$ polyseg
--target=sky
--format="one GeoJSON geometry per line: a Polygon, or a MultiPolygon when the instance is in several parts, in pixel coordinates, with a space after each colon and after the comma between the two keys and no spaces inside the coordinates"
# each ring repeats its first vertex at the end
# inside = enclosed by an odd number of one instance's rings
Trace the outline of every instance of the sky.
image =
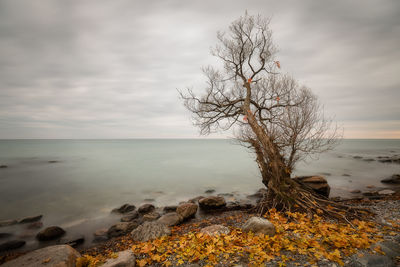
{"type": "MultiPolygon", "coordinates": [[[[205,87],[205,78],[200,70],[203,66],[219,64],[210,54],[210,48],[217,44],[216,33],[220,30],[226,30],[230,23],[246,12],[271,18],[274,42],[279,51],[276,57],[281,62],[282,72],[292,74],[300,83],[309,87],[320,99],[326,116],[331,117],[344,129],[344,138],[400,138],[400,1],[396,0],[276,1],[211,0],[193,1],[115,0],[111,1],[51,0],[0,0],[0,139],[41,138],[203,138],[192,124],[191,115],[184,107],[177,92],[189,87],[200,93],[205,87]]],[[[230,132],[218,132],[208,137],[221,138],[230,136],[230,132]]]]}

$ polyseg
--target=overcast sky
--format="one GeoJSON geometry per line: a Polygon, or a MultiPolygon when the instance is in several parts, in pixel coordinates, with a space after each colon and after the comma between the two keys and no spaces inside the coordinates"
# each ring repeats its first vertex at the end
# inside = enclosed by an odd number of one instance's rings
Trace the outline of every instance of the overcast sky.
{"type": "MultiPolygon", "coordinates": [[[[353,1],[242,1],[222,0],[182,1],[116,0],[110,1],[0,0],[0,138],[199,138],[198,129],[191,125],[191,115],[184,109],[176,90],[192,87],[197,91],[203,88],[204,80],[200,67],[216,63],[209,51],[216,43],[216,32],[224,29],[247,10],[251,14],[260,14],[272,18],[271,25],[283,72],[289,73],[313,90],[319,97],[328,116],[333,116],[342,127],[346,138],[400,138],[400,0],[386,1],[365,0],[353,1]]],[[[211,137],[229,137],[230,133],[220,133],[211,137]]]]}

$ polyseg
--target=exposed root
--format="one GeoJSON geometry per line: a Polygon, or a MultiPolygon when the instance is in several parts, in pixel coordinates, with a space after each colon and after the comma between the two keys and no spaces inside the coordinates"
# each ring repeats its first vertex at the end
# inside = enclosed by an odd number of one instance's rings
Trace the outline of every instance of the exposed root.
{"type": "Polygon", "coordinates": [[[288,192],[269,189],[267,194],[263,196],[263,197],[256,207],[256,211],[260,216],[266,213],[270,209],[275,209],[280,211],[301,212],[309,214],[310,218],[314,213],[326,218],[335,219],[345,222],[351,225],[351,220],[356,219],[367,219],[369,215],[373,214],[370,210],[346,205],[345,204],[333,201],[325,197],[318,195],[311,190],[298,186],[294,186],[288,192]]]}

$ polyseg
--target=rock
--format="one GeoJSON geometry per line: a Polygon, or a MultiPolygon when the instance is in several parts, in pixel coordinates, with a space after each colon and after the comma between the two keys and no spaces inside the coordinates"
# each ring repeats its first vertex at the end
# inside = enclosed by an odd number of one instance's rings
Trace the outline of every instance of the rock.
{"type": "Polygon", "coordinates": [[[215,192],[215,190],[213,189],[209,189],[207,190],[203,193],[210,194],[211,194],[215,192]]]}
{"type": "Polygon", "coordinates": [[[136,206],[128,204],[125,204],[120,207],[112,210],[112,212],[122,213],[122,214],[133,211],[136,209],[136,206]]]}
{"type": "Polygon", "coordinates": [[[355,267],[394,267],[396,266],[390,258],[386,256],[382,255],[374,255],[365,253],[360,256],[356,255],[358,254],[352,256],[351,258],[351,262],[348,266],[355,267]]]}
{"type": "Polygon", "coordinates": [[[197,212],[198,208],[198,207],[196,204],[192,203],[183,203],[177,207],[176,213],[181,216],[183,220],[185,220],[194,217],[197,212]]]}
{"type": "Polygon", "coordinates": [[[2,220],[4,221],[0,221],[0,227],[8,226],[13,225],[18,223],[18,221],[16,220],[2,220]]]}
{"type": "Polygon", "coordinates": [[[383,183],[399,184],[400,184],[400,174],[395,174],[390,177],[386,178],[380,181],[383,183]]]}
{"type": "Polygon", "coordinates": [[[23,219],[21,219],[18,223],[22,224],[27,223],[36,222],[40,220],[42,220],[40,219],[44,216],[43,215],[39,215],[37,216],[27,217],[23,219]]]}
{"type": "Polygon", "coordinates": [[[45,241],[52,240],[58,238],[62,236],[66,233],[63,229],[57,226],[50,226],[52,227],[48,227],[41,231],[36,235],[36,238],[40,241],[45,241]]]}
{"type": "Polygon", "coordinates": [[[59,163],[59,161],[55,160],[52,160],[48,161],[48,163],[59,163]]]}
{"type": "Polygon", "coordinates": [[[84,236],[78,236],[78,237],[67,239],[62,241],[61,243],[66,244],[64,245],[68,245],[75,248],[76,247],[84,243],[85,239],[84,236]]]}
{"type": "Polygon", "coordinates": [[[194,198],[193,198],[189,200],[188,201],[188,202],[196,204],[196,202],[197,204],[199,200],[205,198],[203,196],[199,196],[194,198]]]}
{"type": "Polygon", "coordinates": [[[10,250],[19,248],[25,245],[26,242],[22,240],[11,240],[0,244],[0,252],[10,250]]]}
{"type": "Polygon", "coordinates": [[[38,221],[36,222],[35,222],[28,224],[26,228],[29,229],[39,229],[43,227],[43,223],[39,221],[38,221]]]}
{"type": "Polygon", "coordinates": [[[173,205],[169,206],[165,206],[163,209],[164,212],[166,213],[171,212],[175,212],[177,208],[177,207],[176,205],[173,205]]]}
{"type": "Polygon", "coordinates": [[[139,207],[138,212],[141,214],[145,214],[151,212],[155,210],[155,206],[151,204],[143,204],[143,205],[139,207]]]}
{"type": "Polygon", "coordinates": [[[224,198],[219,196],[209,196],[211,197],[206,197],[201,199],[198,201],[199,203],[200,208],[204,210],[212,210],[221,208],[227,205],[224,198]]]}
{"type": "Polygon", "coordinates": [[[8,166],[6,165],[0,165],[0,168],[8,168],[8,166]]]}
{"type": "Polygon", "coordinates": [[[357,194],[357,193],[361,193],[361,190],[351,190],[350,193],[357,194]]]}
{"type": "Polygon", "coordinates": [[[275,235],[276,229],[275,231],[275,226],[269,221],[263,218],[259,217],[252,217],[246,221],[242,228],[244,232],[248,232],[250,231],[256,234],[260,233],[271,236],[275,235]]]}
{"type": "Polygon", "coordinates": [[[138,211],[133,211],[131,212],[130,212],[124,216],[122,217],[120,221],[123,222],[128,222],[133,221],[133,220],[138,218],[139,216],[139,215],[138,211]]]}
{"type": "Polygon", "coordinates": [[[223,234],[229,234],[230,231],[229,228],[222,225],[210,225],[212,226],[205,227],[200,230],[200,234],[201,233],[212,236],[223,234]]]}
{"type": "Polygon", "coordinates": [[[378,247],[379,245],[381,249],[385,254],[385,255],[394,259],[397,257],[400,257],[400,244],[395,242],[389,241],[384,241],[376,244],[378,247]]]}
{"type": "Polygon", "coordinates": [[[261,199],[263,196],[267,194],[268,190],[265,188],[260,188],[256,193],[248,196],[246,197],[250,198],[261,199]]]}
{"type": "Polygon", "coordinates": [[[139,226],[134,230],[133,230],[131,234],[133,239],[136,241],[146,241],[158,238],[162,236],[170,235],[171,234],[171,230],[164,224],[157,222],[143,222],[145,223],[139,226]]]}
{"type": "Polygon", "coordinates": [[[110,227],[107,232],[107,237],[110,238],[121,236],[130,232],[139,226],[139,223],[135,222],[120,222],[110,227]]]}
{"type": "Polygon", "coordinates": [[[396,193],[395,191],[387,189],[379,191],[378,190],[378,194],[381,195],[391,195],[396,193]]]}
{"type": "Polygon", "coordinates": [[[0,233],[0,239],[8,238],[12,236],[14,235],[10,233],[9,233],[0,233]]]}
{"type": "Polygon", "coordinates": [[[145,221],[154,221],[161,217],[161,216],[158,212],[154,211],[148,213],[143,215],[142,220],[145,221]]]}
{"type": "Polygon", "coordinates": [[[183,221],[183,219],[180,215],[175,212],[170,212],[160,217],[157,222],[158,222],[165,225],[170,226],[174,226],[178,224],[183,221]]]}
{"type": "Polygon", "coordinates": [[[134,254],[130,249],[124,251],[118,252],[117,257],[117,258],[108,259],[101,267],[135,267],[136,262],[136,258],[134,254]]]}
{"type": "Polygon", "coordinates": [[[321,176],[301,176],[303,177],[298,177],[292,178],[296,181],[309,187],[315,192],[326,197],[329,197],[330,189],[330,187],[325,178],[321,176]]]}
{"type": "Polygon", "coordinates": [[[3,264],[2,267],[16,267],[14,266],[23,267],[38,267],[42,266],[63,267],[72,267],[76,266],[77,259],[81,256],[76,250],[71,247],[67,245],[57,245],[53,246],[49,246],[41,249],[35,250],[31,252],[3,264]]]}
{"type": "Polygon", "coordinates": [[[107,231],[109,230],[105,228],[97,230],[94,234],[93,232],[94,237],[93,242],[97,243],[98,242],[103,242],[107,240],[108,240],[107,231]]]}

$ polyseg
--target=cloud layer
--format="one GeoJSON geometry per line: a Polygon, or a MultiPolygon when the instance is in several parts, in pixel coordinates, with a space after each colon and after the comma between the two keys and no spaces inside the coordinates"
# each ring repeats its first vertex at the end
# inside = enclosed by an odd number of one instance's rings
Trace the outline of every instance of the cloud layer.
{"type": "MultiPolygon", "coordinates": [[[[347,138],[400,138],[400,111],[398,101],[400,97],[400,2],[396,0],[388,1],[284,1],[153,1],[56,1],[2,0],[0,4],[0,138],[185,138],[198,137],[198,130],[191,125],[190,114],[183,108],[176,89],[190,87],[201,89],[204,81],[200,68],[216,61],[209,54],[209,48],[216,43],[216,31],[225,29],[230,22],[246,12],[272,17],[271,24],[283,69],[311,88],[320,98],[328,115],[333,116],[343,127],[347,138]]],[[[222,137],[230,134],[220,133],[214,136],[222,137]]]]}

